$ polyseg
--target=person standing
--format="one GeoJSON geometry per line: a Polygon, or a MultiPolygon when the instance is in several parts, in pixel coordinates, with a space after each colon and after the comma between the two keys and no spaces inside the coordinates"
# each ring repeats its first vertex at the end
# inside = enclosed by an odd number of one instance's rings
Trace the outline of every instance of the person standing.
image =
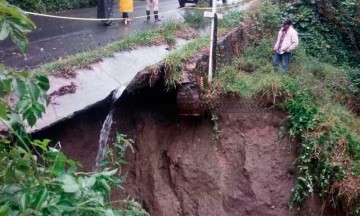
{"type": "Polygon", "coordinates": [[[288,73],[288,67],[291,55],[291,51],[292,51],[297,47],[299,43],[298,34],[296,30],[292,27],[292,21],[290,20],[286,20],[283,24],[283,26],[279,32],[278,35],[273,51],[274,56],[273,59],[274,70],[278,72],[279,66],[280,62],[284,73],[288,73]]]}
{"type": "Polygon", "coordinates": [[[133,12],[133,0],[118,0],[119,6],[119,11],[123,13],[124,23],[126,25],[132,21],[129,17],[129,13],[133,12]]]}
{"type": "Polygon", "coordinates": [[[159,0],[146,0],[146,10],[147,22],[151,21],[150,20],[151,9],[152,10],[153,10],[155,21],[156,22],[162,21],[159,18],[158,14],[159,8],[159,0]]]}

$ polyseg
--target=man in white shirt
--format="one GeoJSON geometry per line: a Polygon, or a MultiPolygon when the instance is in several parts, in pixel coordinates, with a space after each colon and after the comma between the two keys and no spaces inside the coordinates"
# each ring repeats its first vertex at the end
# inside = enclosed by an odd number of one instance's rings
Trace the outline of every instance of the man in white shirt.
{"type": "Polygon", "coordinates": [[[279,67],[280,62],[284,73],[288,73],[288,67],[291,55],[291,51],[292,51],[297,47],[299,43],[298,34],[296,30],[292,27],[292,21],[290,20],[286,20],[283,24],[283,26],[279,32],[277,40],[273,50],[274,57],[273,59],[273,63],[275,71],[278,71],[279,67]]]}

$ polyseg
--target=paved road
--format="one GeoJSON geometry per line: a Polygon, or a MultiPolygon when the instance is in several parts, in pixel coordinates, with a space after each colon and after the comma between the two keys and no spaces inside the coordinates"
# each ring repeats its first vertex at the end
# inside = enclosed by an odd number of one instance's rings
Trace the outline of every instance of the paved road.
{"type": "MultiPolygon", "coordinates": [[[[0,61],[7,66],[22,68],[32,68],[40,64],[68,55],[74,54],[79,52],[93,50],[105,45],[113,41],[127,36],[135,31],[152,28],[160,25],[153,22],[153,16],[150,23],[145,23],[143,19],[137,19],[133,21],[132,25],[126,26],[120,21],[114,21],[112,25],[107,28],[98,22],[75,21],[58,19],[35,17],[31,17],[38,27],[35,31],[28,35],[30,43],[29,49],[26,58],[19,54],[13,44],[8,41],[0,42],[0,61]]],[[[88,8],[78,10],[61,12],[56,14],[62,16],[85,17],[91,18],[96,17],[96,8],[88,8]]],[[[160,7],[160,12],[163,11],[173,10],[177,8],[178,4],[177,0],[161,0],[160,7]]],[[[134,7],[134,13],[130,14],[130,17],[142,16],[145,15],[145,1],[136,1],[134,7]]],[[[180,15],[180,11],[175,11],[175,13],[167,13],[160,16],[163,20],[175,19],[179,19],[180,15]]],[[[121,17],[121,15],[115,7],[114,10],[114,17],[121,17]]]]}

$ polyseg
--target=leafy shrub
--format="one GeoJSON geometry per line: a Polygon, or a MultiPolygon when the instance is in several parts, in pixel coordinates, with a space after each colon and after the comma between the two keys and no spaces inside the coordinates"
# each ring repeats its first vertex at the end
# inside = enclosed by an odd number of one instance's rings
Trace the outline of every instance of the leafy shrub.
{"type": "Polygon", "coordinates": [[[8,2],[12,4],[16,5],[25,10],[40,12],[57,11],[69,9],[74,9],[86,7],[90,6],[94,6],[97,4],[97,0],[9,0],[8,2]]]}
{"type": "Polygon", "coordinates": [[[186,10],[183,15],[185,22],[186,23],[190,26],[194,28],[200,28],[204,27],[210,23],[210,19],[204,17],[204,13],[202,10],[192,9],[186,9],[186,10]]]}
{"type": "Polygon", "coordinates": [[[232,10],[225,12],[224,17],[222,20],[220,20],[218,24],[219,28],[233,28],[239,26],[241,21],[243,20],[244,13],[240,11],[236,10],[232,10]]]}
{"type": "MultiPolygon", "coordinates": [[[[112,187],[121,187],[121,179],[118,175],[118,169],[113,167],[119,165],[127,144],[124,136],[118,139],[123,142],[118,145],[121,150],[117,156],[117,162],[107,166],[102,172],[92,173],[76,172],[77,163],[67,158],[61,151],[61,145],[49,146],[50,140],[33,140],[26,130],[28,126],[32,127],[44,113],[48,102],[46,92],[49,88],[49,80],[45,77],[32,74],[26,71],[15,71],[0,65],[0,123],[7,128],[6,133],[0,136],[0,215],[100,215],[127,215],[144,216],[148,214],[132,201],[123,201],[127,204],[124,209],[113,210],[109,198],[112,187]],[[6,98],[9,96],[15,97],[15,104],[6,98]]],[[[28,43],[24,34],[34,28],[33,24],[22,11],[4,1],[0,1],[0,21],[2,28],[0,34],[3,41],[9,34],[12,40],[17,44],[21,51],[25,52],[28,43]]]]}
{"type": "MultiPolygon", "coordinates": [[[[349,63],[355,65],[359,57],[359,45],[360,21],[356,18],[359,14],[359,4],[355,4],[356,0],[345,0],[337,1],[331,0],[329,1],[304,1],[295,3],[291,3],[284,6],[283,17],[292,19],[296,28],[301,34],[302,40],[306,41],[307,49],[308,54],[322,59],[327,62],[336,62],[345,64],[349,63]]],[[[274,2],[280,2],[282,1],[274,0],[274,2]]]]}

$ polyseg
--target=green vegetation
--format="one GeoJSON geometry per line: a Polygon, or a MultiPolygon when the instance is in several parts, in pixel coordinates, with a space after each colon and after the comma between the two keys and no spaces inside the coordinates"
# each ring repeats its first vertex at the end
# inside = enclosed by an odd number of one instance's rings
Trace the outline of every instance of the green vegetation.
{"type": "Polygon", "coordinates": [[[246,45],[242,55],[234,59],[230,65],[222,65],[213,87],[216,93],[223,92],[230,94],[236,94],[285,111],[289,114],[286,122],[289,136],[300,142],[302,146],[299,157],[295,164],[297,168],[297,181],[292,193],[291,206],[297,206],[303,203],[305,199],[313,193],[319,193],[325,200],[334,204],[350,214],[360,215],[360,168],[360,137],[359,132],[360,120],[355,108],[359,106],[358,97],[360,91],[359,80],[360,69],[342,66],[342,64],[332,65],[326,62],[324,58],[318,59],[310,55],[309,51],[311,42],[302,41],[301,46],[294,54],[289,75],[274,72],[271,62],[271,52],[275,33],[281,25],[280,20],[269,19],[269,17],[279,17],[282,12],[278,6],[266,1],[258,9],[247,14],[244,22],[249,24],[246,45]]]}
{"type": "Polygon", "coordinates": [[[171,45],[175,44],[175,36],[176,32],[186,30],[187,26],[182,24],[173,22],[168,22],[158,29],[152,29],[143,31],[139,31],[122,40],[116,41],[98,50],[87,52],[80,53],[70,56],[65,57],[61,59],[42,65],[38,68],[36,68],[33,72],[37,74],[48,75],[56,72],[63,73],[71,72],[77,69],[81,68],[85,68],[89,66],[89,65],[98,61],[105,57],[110,57],[117,52],[134,48],[141,46],[152,45],[162,43],[167,43],[171,45]]]}
{"type": "Polygon", "coordinates": [[[183,15],[185,22],[186,23],[190,26],[197,29],[199,28],[203,28],[210,24],[210,19],[204,17],[204,12],[203,10],[199,10],[196,8],[188,8],[190,9],[186,9],[183,15]]]}
{"type": "MultiPolygon", "coordinates": [[[[204,11],[206,10],[200,10],[197,8],[189,8],[187,9],[186,9],[183,15],[186,24],[187,24],[191,27],[196,29],[203,28],[210,25],[212,19],[204,17],[204,11]]],[[[218,25],[219,31],[226,30],[230,28],[238,27],[241,20],[242,20],[243,16],[244,13],[236,9],[231,8],[229,9],[220,9],[219,12],[220,13],[224,14],[224,18],[220,20],[218,20],[218,25]]]]}
{"type": "Polygon", "coordinates": [[[165,83],[168,89],[169,88],[174,88],[180,83],[181,79],[181,71],[185,68],[186,64],[186,60],[188,60],[194,56],[195,54],[199,53],[200,50],[206,47],[209,43],[209,38],[207,37],[202,37],[204,38],[199,38],[192,41],[182,47],[182,48],[171,53],[165,58],[164,62],[166,77],[165,83]]]}
{"type": "MultiPolygon", "coordinates": [[[[46,93],[50,86],[47,77],[23,71],[15,71],[0,65],[0,124],[8,130],[0,135],[0,215],[108,215],[128,215],[143,216],[147,215],[135,201],[131,200],[121,201],[123,208],[113,210],[110,200],[111,188],[117,187],[121,188],[122,179],[119,173],[119,167],[123,162],[124,151],[130,142],[123,136],[118,136],[117,149],[113,154],[112,160],[108,163],[103,171],[98,173],[77,172],[78,163],[69,159],[61,151],[61,144],[51,145],[49,139],[35,140],[27,133],[26,129],[36,124],[37,120],[44,114],[48,101],[46,93]],[[15,100],[9,100],[9,95],[15,100]]],[[[28,43],[24,34],[34,27],[32,22],[17,8],[9,5],[5,1],[0,1],[0,29],[1,41],[9,35],[21,51],[25,52],[28,43]]]]}
{"type": "MultiPolygon", "coordinates": [[[[165,83],[168,89],[177,87],[176,86],[180,83],[181,79],[181,71],[186,67],[187,61],[203,50],[205,50],[209,44],[209,37],[202,37],[191,41],[180,49],[175,51],[167,56],[164,61],[165,65],[165,70],[166,74],[165,83]]],[[[239,11],[229,10],[224,15],[224,22],[219,22],[219,31],[224,32],[239,25],[240,22],[243,18],[243,13],[239,11]]]]}
{"type": "Polygon", "coordinates": [[[92,6],[96,6],[97,2],[97,0],[9,0],[8,2],[19,7],[24,10],[27,10],[37,12],[43,12],[58,11],[70,9],[74,9],[92,6]]]}
{"type": "MultiPolygon", "coordinates": [[[[308,54],[320,58],[324,61],[329,62],[336,62],[339,64],[345,64],[358,65],[358,62],[360,50],[360,22],[359,18],[360,8],[360,1],[356,0],[330,0],[326,1],[301,1],[300,3],[281,6],[283,10],[283,17],[290,17],[295,23],[295,27],[301,32],[302,39],[306,41],[307,51],[308,54]]],[[[273,2],[278,2],[277,0],[273,2]]]]}
{"type": "Polygon", "coordinates": [[[240,11],[232,9],[230,10],[225,12],[224,14],[224,18],[218,22],[218,27],[219,31],[224,30],[222,29],[229,30],[227,29],[238,27],[240,22],[243,20],[244,13],[240,11]]]}
{"type": "Polygon", "coordinates": [[[3,40],[10,36],[12,41],[16,44],[20,51],[24,54],[27,49],[28,45],[28,41],[24,34],[29,32],[36,28],[34,24],[25,14],[23,14],[21,10],[16,7],[9,4],[5,0],[0,0],[0,40],[3,40]]]}

